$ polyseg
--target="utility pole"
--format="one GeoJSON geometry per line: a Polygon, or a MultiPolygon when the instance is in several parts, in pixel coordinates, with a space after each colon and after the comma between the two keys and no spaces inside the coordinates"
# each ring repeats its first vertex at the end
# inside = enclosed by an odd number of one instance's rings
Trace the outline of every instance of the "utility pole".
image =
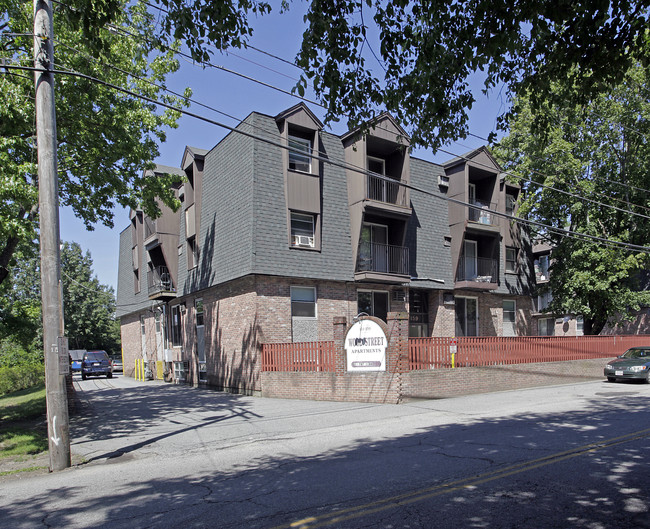
{"type": "Polygon", "coordinates": [[[53,63],[53,13],[51,0],[34,0],[34,53],[38,166],[41,269],[41,284],[47,413],[48,427],[48,439],[51,471],[63,470],[71,465],[69,433],[69,419],[67,401],[66,376],[69,372],[67,341],[63,336],[62,322],[63,318],[60,278],[60,260],[56,120],[54,96],[54,77],[51,71],[53,63]]]}

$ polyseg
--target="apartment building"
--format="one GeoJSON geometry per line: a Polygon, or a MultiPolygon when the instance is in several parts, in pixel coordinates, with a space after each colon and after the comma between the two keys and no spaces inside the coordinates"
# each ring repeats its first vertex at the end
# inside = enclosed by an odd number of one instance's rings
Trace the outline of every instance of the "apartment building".
{"type": "Polygon", "coordinates": [[[177,213],[162,207],[163,216],[153,221],[138,211],[131,212],[131,224],[121,234],[117,301],[127,375],[139,358],[148,363],[157,377],[248,393],[258,393],[261,343],[331,340],[333,319],[344,315],[350,322],[362,312],[385,320],[388,312],[408,312],[411,336],[508,336],[532,334],[533,295],[535,280],[530,241],[521,227],[507,216],[513,213],[520,188],[506,181],[488,149],[481,148],[441,165],[410,156],[409,136],[389,114],[380,115],[367,130],[353,130],[341,136],[330,134],[305,104],[299,104],[275,116],[253,112],[209,151],[187,146],[178,168],[158,167],[157,171],[180,175],[175,190],[183,206],[177,213]]]}

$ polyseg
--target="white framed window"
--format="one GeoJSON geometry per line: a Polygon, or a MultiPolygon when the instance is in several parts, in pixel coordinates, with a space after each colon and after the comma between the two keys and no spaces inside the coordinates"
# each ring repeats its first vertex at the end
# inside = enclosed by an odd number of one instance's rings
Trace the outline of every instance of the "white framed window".
{"type": "Polygon", "coordinates": [[[582,315],[577,315],[576,318],[576,336],[583,336],[584,334],[584,319],[582,315]]]}
{"type": "Polygon", "coordinates": [[[315,287],[295,286],[290,286],[291,308],[291,317],[308,318],[316,318],[316,302],[317,300],[315,287]]]}
{"type": "Polygon", "coordinates": [[[315,220],[314,215],[295,212],[291,212],[291,246],[298,247],[315,248],[315,220]]]}
{"type": "Polygon", "coordinates": [[[188,270],[195,268],[198,264],[198,247],[195,236],[191,236],[193,237],[187,239],[187,245],[188,249],[187,256],[187,266],[188,270]]]}
{"type": "Polygon", "coordinates": [[[385,321],[387,320],[387,315],[390,310],[389,291],[380,291],[360,290],[357,292],[358,306],[358,313],[365,313],[371,316],[374,316],[385,321]]]}
{"type": "Polygon", "coordinates": [[[367,159],[368,170],[369,172],[381,175],[386,175],[385,164],[385,160],[377,157],[368,156],[367,159]]]}
{"type": "Polygon", "coordinates": [[[312,149],[311,140],[297,136],[295,136],[290,134],[288,138],[289,154],[289,169],[302,172],[311,173],[311,163],[312,149]]]}
{"type": "Polygon", "coordinates": [[[195,300],[195,304],[196,326],[199,327],[204,327],[204,308],[203,299],[199,298],[195,300]]]}
{"type": "Polygon", "coordinates": [[[517,272],[517,260],[518,252],[517,248],[511,247],[506,247],[505,257],[506,259],[506,263],[505,271],[511,273],[517,272]]]}
{"type": "Polygon", "coordinates": [[[155,330],[156,334],[161,334],[162,331],[161,326],[162,313],[158,310],[155,310],[154,313],[155,330]]]}
{"type": "Polygon", "coordinates": [[[516,197],[514,194],[510,193],[506,193],[505,197],[506,205],[505,203],[506,214],[510,215],[514,215],[515,208],[516,202],[516,197]]]}
{"type": "Polygon", "coordinates": [[[146,316],[142,315],[140,317],[140,327],[141,335],[144,336],[146,335],[146,330],[145,317],[146,316]]]}
{"type": "Polygon", "coordinates": [[[516,336],[516,304],[514,300],[503,300],[503,336],[516,336]]]}

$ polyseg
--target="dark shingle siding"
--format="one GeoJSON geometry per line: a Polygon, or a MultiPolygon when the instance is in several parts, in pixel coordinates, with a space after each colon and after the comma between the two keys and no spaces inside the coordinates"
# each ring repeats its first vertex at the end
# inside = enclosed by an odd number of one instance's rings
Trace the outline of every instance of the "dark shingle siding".
{"type": "MultiPolygon", "coordinates": [[[[148,297],[147,285],[146,266],[141,266],[140,273],[141,273],[140,282],[141,288],[140,292],[136,294],[134,288],[134,281],[132,257],[132,228],[130,226],[120,233],[120,242],[118,268],[118,277],[116,307],[116,315],[118,318],[147,308],[150,304],[148,297]]],[[[146,255],[140,255],[141,263],[146,263],[146,255]]]]}
{"type": "Polygon", "coordinates": [[[419,279],[411,283],[412,288],[425,287],[443,289],[454,289],[454,278],[451,268],[451,248],[445,245],[444,237],[449,235],[448,208],[448,203],[438,185],[438,174],[444,174],[443,168],[436,164],[411,157],[410,164],[411,185],[416,189],[411,189],[410,194],[413,211],[407,229],[406,245],[415,249],[410,251],[410,261],[411,275],[419,279]],[[428,281],[433,279],[445,282],[428,281]]]}
{"type": "MultiPolygon", "coordinates": [[[[315,251],[290,248],[288,237],[288,212],[284,189],[284,173],[281,148],[256,141],[255,146],[255,239],[254,271],[259,274],[335,280],[353,280],[353,262],[351,253],[350,230],[346,177],[344,169],[327,163],[320,164],[322,172],[321,189],[321,251],[315,251]]],[[[325,156],[337,160],[344,160],[344,153],[340,140],[335,136],[325,133],[320,133],[325,156]]],[[[278,142],[278,130],[274,120],[266,116],[256,115],[257,131],[264,130],[270,139],[278,142]]]]}

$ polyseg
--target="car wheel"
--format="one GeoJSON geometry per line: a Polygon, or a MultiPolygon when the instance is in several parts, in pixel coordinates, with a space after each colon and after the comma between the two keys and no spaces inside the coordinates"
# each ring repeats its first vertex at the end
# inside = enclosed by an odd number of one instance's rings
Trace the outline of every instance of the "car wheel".
{"type": "Polygon", "coordinates": [[[113,374],[112,373],[108,373],[107,375],[107,379],[108,377],[109,379],[113,377],[113,374]]]}
{"type": "Polygon", "coordinates": [[[608,382],[614,382],[616,381],[615,377],[607,377],[608,382]]]}
{"type": "Polygon", "coordinates": [[[650,373],[649,371],[646,379],[646,383],[650,384],[650,373]]]}

